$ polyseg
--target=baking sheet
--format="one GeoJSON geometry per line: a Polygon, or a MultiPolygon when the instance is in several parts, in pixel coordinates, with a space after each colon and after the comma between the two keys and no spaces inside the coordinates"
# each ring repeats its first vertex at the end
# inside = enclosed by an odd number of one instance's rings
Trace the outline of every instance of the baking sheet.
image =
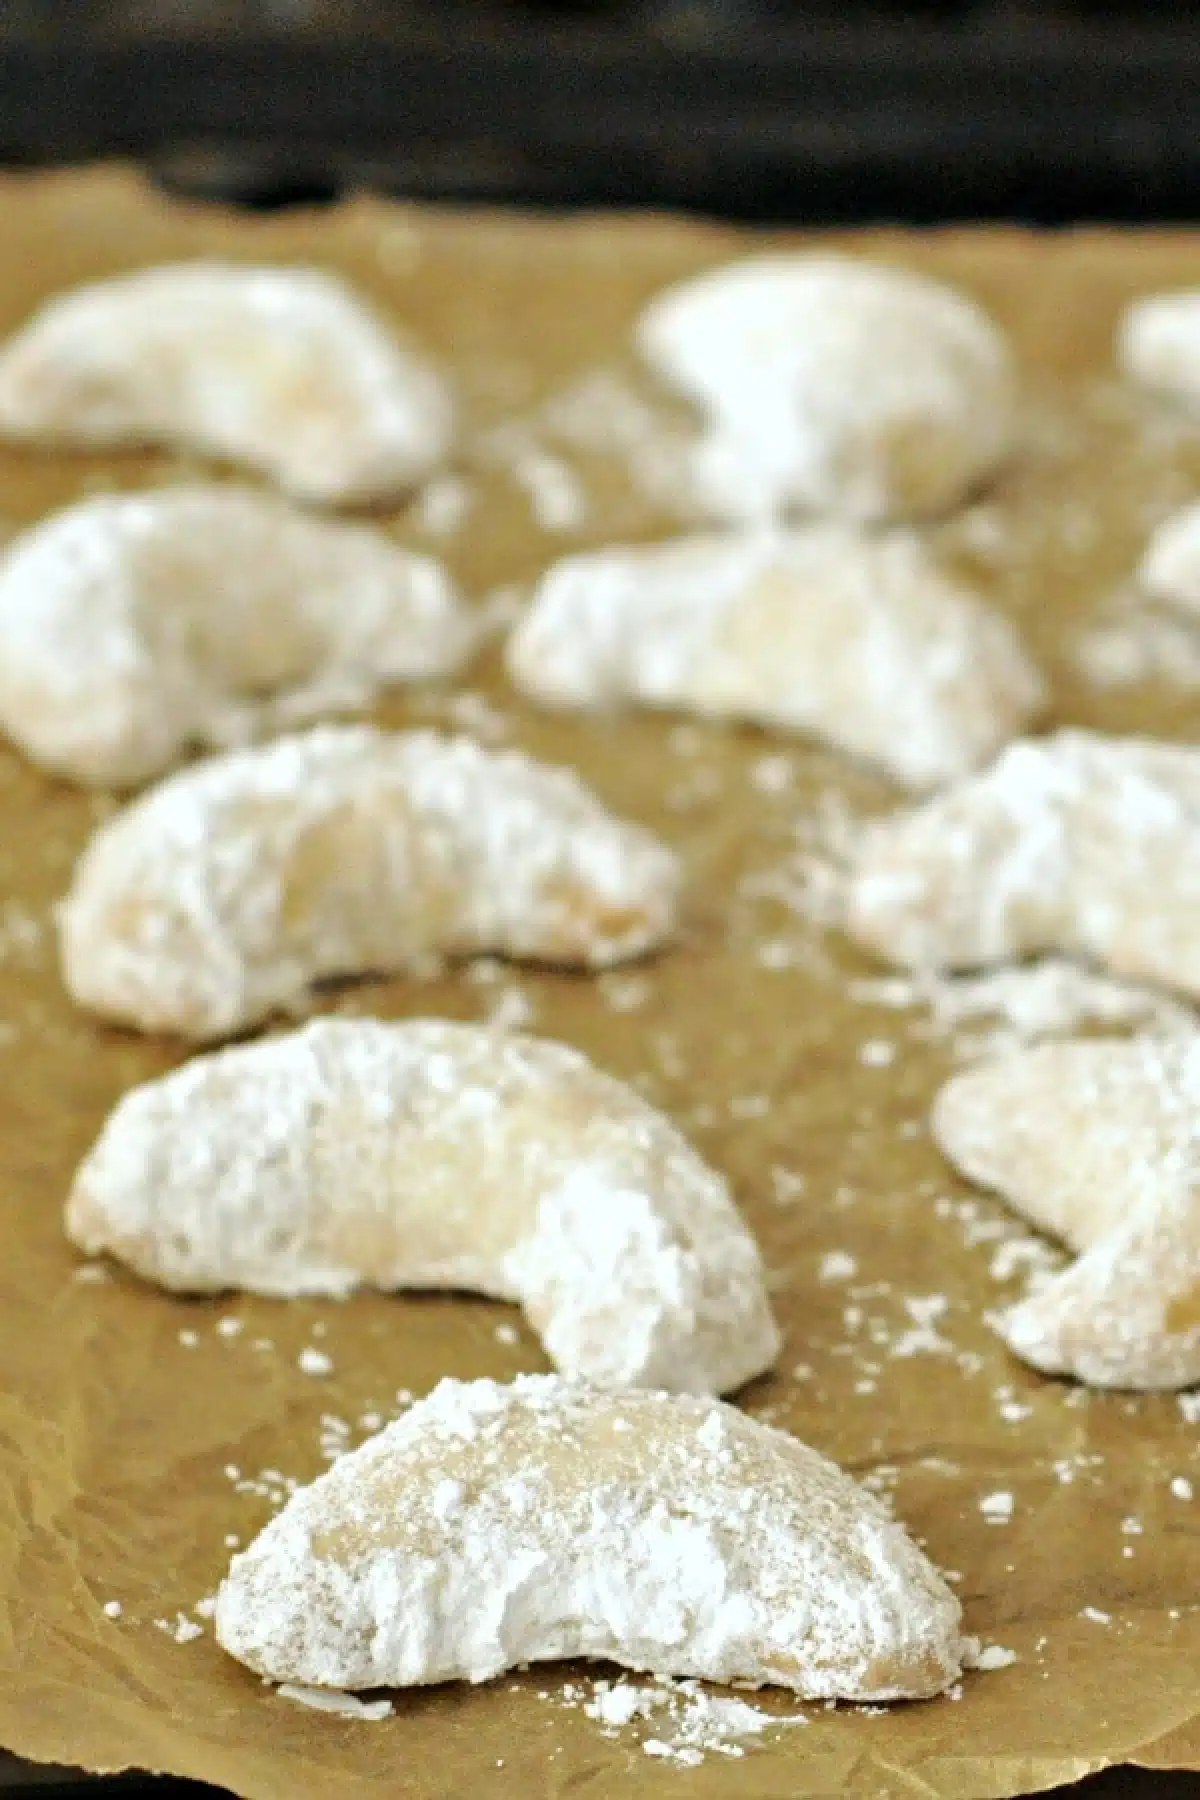
{"type": "MultiPolygon", "coordinates": [[[[953,1059],[921,1013],[871,1005],[853,984],[876,972],[812,918],[811,842],[843,809],[861,815],[893,801],[886,784],[809,745],[642,716],[596,722],[535,716],[508,691],[490,654],[451,692],[392,700],[379,715],[392,723],[443,721],[578,767],[616,809],[654,825],[687,859],[689,890],[684,941],[655,963],[600,982],[484,966],[423,984],[375,981],[324,996],[342,1011],[503,1019],[571,1041],[667,1109],[731,1180],[763,1243],[787,1340],[776,1377],[753,1384],[743,1402],[874,1481],[942,1567],[957,1571],[969,1630],[1017,1654],[1013,1666],[967,1678],[960,1698],[890,1711],[806,1708],[766,1695],[763,1707],[810,1720],[688,1769],[645,1754],[636,1727],[607,1738],[579,1704],[589,1672],[548,1666],[489,1685],[403,1693],[385,1722],[343,1721],[289,1705],[220,1653],[197,1607],[285,1490],[445,1374],[505,1376],[546,1365],[515,1311],[459,1296],[359,1297],[345,1303],[171,1300],[113,1271],[84,1278],[59,1229],[70,1171],[121,1091],[179,1061],[179,1047],[103,1029],[74,1015],[56,979],[51,909],[104,802],[67,790],[0,750],[0,1746],[27,1757],[110,1771],[135,1766],[200,1778],[254,1799],[488,1795],[907,1796],[984,1800],[1068,1782],[1111,1762],[1200,1769],[1200,1509],[1171,1492],[1180,1475],[1200,1489],[1196,1408],[1176,1397],[1095,1396],[1022,1370],[987,1331],[983,1312],[1020,1289],[1024,1233],[1003,1207],[957,1184],[926,1136],[927,1106],[953,1059]],[[306,1345],[326,1351],[333,1373],[318,1380],[297,1366],[306,1345]],[[1011,1520],[989,1524],[980,1501],[1010,1493],[1011,1520]]],[[[328,213],[253,220],[165,205],[120,170],[0,183],[0,330],[12,329],[45,294],[85,278],[181,255],[313,260],[345,272],[452,367],[465,399],[467,436],[455,486],[387,522],[404,540],[443,553],[472,597],[508,598],[553,556],[586,543],[660,535],[678,521],[644,490],[670,465],[678,417],[661,408],[661,456],[646,454],[647,395],[625,357],[630,320],[660,284],[728,255],[747,241],[730,230],[651,217],[550,220],[356,203],[328,213]]],[[[1131,292],[1200,279],[1200,237],[994,232],[864,236],[862,247],[955,280],[994,310],[1018,344],[1030,391],[1023,452],[991,496],[932,534],[947,556],[1020,619],[1053,682],[1055,720],[1197,738],[1200,697],[1179,674],[1106,687],[1080,676],[1080,644],[1107,615],[1152,521],[1200,486],[1200,437],[1119,391],[1109,374],[1113,318],[1131,292]]],[[[75,458],[0,452],[0,520],[7,531],[84,492],[177,477],[179,461],[143,456],[75,458]]]]}

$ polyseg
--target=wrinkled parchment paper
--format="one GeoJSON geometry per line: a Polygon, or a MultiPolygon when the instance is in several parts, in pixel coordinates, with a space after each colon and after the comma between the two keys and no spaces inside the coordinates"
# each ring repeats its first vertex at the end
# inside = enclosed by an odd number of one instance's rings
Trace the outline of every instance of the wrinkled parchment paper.
{"type": "MultiPolygon", "coordinates": [[[[83,1279],[58,1223],[70,1172],[121,1091],[179,1061],[179,1047],[112,1032],[74,1015],[56,979],[51,909],[102,805],[0,755],[0,1745],[26,1756],[110,1771],[133,1765],[202,1778],[258,1800],[559,1796],[936,1796],[966,1800],[1036,1791],[1117,1761],[1200,1769],[1200,1427],[1177,1397],[1093,1396],[1022,1370],[986,1330],[985,1310],[1020,1291],[1029,1239],[1004,1208],[956,1183],[926,1136],[927,1106],[953,1060],[921,1011],[881,1008],[851,984],[877,973],[812,919],[806,851],[817,822],[890,804],[887,785],[812,746],[641,717],[597,722],[539,717],[518,704],[487,655],[453,692],[395,700],[385,719],[450,723],[579,767],[616,809],[654,824],[686,857],[690,880],[685,941],[655,964],[601,982],[485,967],[429,983],[367,983],[325,997],[342,1010],[500,1018],[570,1040],[667,1109],[730,1178],[764,1245],[787,1338],[777,1376],[753,1385],[743,1402],[893,1493],[899,1515],[958,1580],[970,1629],[1018,1661],[967,1679],[961,1698],[880,1713],[808,1708],[810,1722],[685,1769],[644,1754],[636,1727],[609,1739],[563,1692],[589,1672],[548,1666],[489,1686],[403,1693],[384,1723],[344,1721],[289,1705],[221,1654],[197,1606],[293,1481],[445,1374],[506,1376],[545,1365],[516,1311],[458,1296],[361,1297],[343,1304],[173,1301],[115,1272],[83,1279]],[[980,1501],[1011,1494],[1011,1520],[989,1523],[980,1501]],[[327,1378],[300,1371],[305,1346],[331,1359],[327,1378]]],[[[462,388],[467,431],[456,483],[387,522],[406,541],[441,551],[474,598],[516,589],[552,557],[580,544],[668,531],[672,512],[643,491],[671,462],[669,408],[657,450],[625,344],[636,309],[661,284],[740,249],[734,232],[656,218],[555,221],[360,204],[265,222],[164,205],[123,173],[105,172],[0,185],[0,329],[10,330],[48,293],[86,278],[182,255],[312,260],[345,272],[448,362],[462,388]]],[[[981,298],[1013,334],[1028,376],[1027,444],[992,496],[933,534],[947,556],[1019,617],[1053,682],[1057,720],[1196,737],[1200,702],[1178,675],[1105,688],[1080,678],[1078,645],[1114,607],[1148,525],[1200,485],[1200,438],[1120,391],[1109,371],[1112,321],[1131,292],[1200,280],[1200,238],[964,232],[865,239],[876,252],[950,278],[981,298]]],[[[178,477],[180,462],[155,457],[64,457],[0,453],[0,519],[6,532],[83,492],[178,477]]]]}

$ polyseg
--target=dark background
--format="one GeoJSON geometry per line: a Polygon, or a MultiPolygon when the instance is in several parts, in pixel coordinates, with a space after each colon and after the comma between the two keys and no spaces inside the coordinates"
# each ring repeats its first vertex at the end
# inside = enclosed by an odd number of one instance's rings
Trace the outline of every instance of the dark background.
{"type": "Polygon", "coordinates": [[[1037,222],[1187,220],[1200,214],[1200,18],[1194,5],[1155,0],[585,0],[41,0],[0,0],[0,162],[39,162],[131,153],[151,163],[176,189],[265,203],[329,197],[364,182],[394,193],[437,198],[690,207],[734,217],[782,222],[1007,218],[1037,222]]]}

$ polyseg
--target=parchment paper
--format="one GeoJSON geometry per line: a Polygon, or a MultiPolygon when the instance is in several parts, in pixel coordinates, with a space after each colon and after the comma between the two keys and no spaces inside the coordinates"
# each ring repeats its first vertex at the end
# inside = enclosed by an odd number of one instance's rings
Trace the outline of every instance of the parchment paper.
{"type": "MultiPolygon", "coordinates": [[[[460,1297],[360,1297],[344,1304],[173,1301],[118,1274],[82,1281],[59,1226],[70,1171],[122,1090],[180,1060],[179,1047],[107,1031],[73,1014],[56,978],[51,909],[102,805],[0,755],[0,1744],[25,1756],[108,1770],[134,1765],[206,1779],[258,1800],[531,1795],[928,1796],[981,1800],[1066,1782],[1113,1761],[1200,1769],[1200,1469],[1196,1431],[1177,1398],[1092,1395],[1024,1372],[986,1330],[984,1311],[1020,1289],[1022,1231],[1004,1208],[956,1184],[926,1136],[927,1109],[951,1055],[922,1032],[923,1016],[864,1004],[850,984],[873,971],[790,904],[801,838],[830,796],[861,813],[893,800],[886,785],[804,744],[641,717],[596,723],[534,716],[507,690],[491,659],[451,694],[395,701],[382,717],[458,722],[580,768],[615,808],[654,824],[687,858],[690,883],[685,941],[636,977],[597,982],[486,968],[427,984],[376,982],[327,996],[324,1004],[391,1015],[501,1016],[573,1042],[667,1108],[731,1180],[765,1247],[787,1340],[778,1375],[748,1390],[743,1402],[893,1492],[898,1513],[959,1582],[970,1630],[1018,1655],[1014,1666],[967,1678],[962,1697],[880,1714],[841,1709],[690,1770],[651,1759],[633,1729],[609,1740],[562,1692],[587,1672],[550,1666],[483,1687],[403,1693],[384,1723],[344,1722],[287,1704],[220,1653],[210,1632],[179,1644],[173,1629],[219,1581],[233,1536],[245,1544],[283,1488],[322,1469],[322,1414],[348,1422],[348,1441],[445,1374],[505,1376],[545,1364],[515,1311],[460,1297]],[[980,1500],[1011,1493],[1012,1521],[988,1524],[980,1500]],[[298,1369],[305,1345],[332,1358],[326,1380],[298,1369]],[[1179,1475],[1195,1482],[1194,1505],[1170,1491],[1179,1475]]],[[[739,249],[734,232],[657,218],[554,220],[358,205],[264,222],[166,206],[118,171],[0,185],[0,330],[12,329],[44,295],[84,278],[184,254],[315,260],[347,273],[452,366],[467,402],[466,517],[439,539],[411,511],[394,521],[405,540],[442,550],[472,596],[520,581],[573,545],[670,529],[612,454],[574,455],[576,528],[547,532],[534,523],[528,488],[562,516],[561,471],[529,468],[529,438],[493,433],[598,368],[633,391],[624,345],[635,310],[660,284],[739,249]]],[[[1175,683],[1089,688],[1075,670],[1075,645],[1125,579],[1149,523],[1200,483],[1200,440],[1118,392],[1108,371],[1115,313],[1133,291],[1200,279],[1200,237],[989,232],[872,236],[863,247],[959,281],[994,310],[1018,344],[1031,393],[1026,449],[991,498],[933,536],[1021,621],[1053,681],[1056,720],[1196,737],[1200,700],[1175,683]]],[[[10,528],[96,486],[135,486],[179,471],[168,459],[1,454],[0,513],[10,528]]]]}

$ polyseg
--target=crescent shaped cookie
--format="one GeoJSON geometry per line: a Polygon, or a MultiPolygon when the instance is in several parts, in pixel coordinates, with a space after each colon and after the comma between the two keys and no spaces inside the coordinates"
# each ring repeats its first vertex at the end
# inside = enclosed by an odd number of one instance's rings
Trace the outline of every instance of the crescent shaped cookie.
{"type": "Polygon", "coordinates": [[[816,734],[918,788],[951,779],[985,760],[1027,723],[1045,699],[1041,681],[1009,623],[940,571],[913,535],[869,537],[845,526],[824,525],[798,531],[693,537],[653,546],[604,549],[566,558],[549,569],[507,647],[508,670],[518,687],[543,705],[593,708],[628,701],[816,734]]]}
{"type": "Polygon", "coordinates": [[[1151,536],[1138,571],[1138,585],[1149,598],[1193,618],[1200,618],[1200,505],[1190,505],[1168,517],[1151,536]]]}
{"type": "Polygon", "coordinates": [[[636,328],[637,346],[654,372],[701,407],[710,428],[697,453],[696,479],[703,497],[718,516],[733,519],[772,517],[793,508],[832,511],[867,520],[922,516],[950,509],[994,470],[1010,449],[1014,433],[1015,385],[1010,353],[1000,332],[971,300],[923,275],[846,256],[823,254],[769,254],[718,267],[659,295],[643,313],[636,328]]]}
{"type": "Polygon", "coordinates": [[[735,1388],[770,1366],[779,1348],[757,1249],[722,1180],[662,1115],[565,1045],[442,1021],[321,1020],[287,1036],[218,1051],[126,1094],[77,1173],[66,1211],[67,1234],[90,1255],[107,1250],[149,1280],[184,1293],[239,1289],[278,1295],[348,1292],[357,1287],[462,1289],[519,1302],[562,1372],[602,1382],[717,1393],[735,1388]]]}
{"type": "Polygon", "coordinates": [[[1059,1238],[1079,1258],[997,1321],[1002,1336],[1017,1355],[1046,1373],[1071,1375],[1094,1386],[1138,1389],[1183,1388],[1200,1378],[1200,1037],[1183,1040],[1092,1040],[1040,1046],[958,1076],[941,1092],[933,1114],[934,1134],[945,1153],[970,1180],[997,1191],[1038,1228],[1059,1238]]]}
{"type": "Polygon", "coordinates": [[[848,883],[846,928],[857,941],[894,964],[923,969],[972,969],[1039,954],[1058,953],[1086,958],[1112,974],[1200,998],[1200,751],[1194,748],[1066,730],[1045,740],[1014,743],[992,766],[906,813],[871,824],[858,848],[848,883]]]}
{"type": "Polygon", "coordinates": [[[1119,369],[1129,378],[1164,397],[1192,408],[1200,407],[1200,290],[1184,290],[1147,296],[1135,301],[1125,312],[1118,329],[1116,350],[1119,369]]]}
{"type": "Polygon", "coordinates": [[[959,1602],[901,1526],[834,1464],[791,1437],[714,1400],[634,1390],[613,1394],[550,1376],[524,1376],[512,1383],[443,1381],[423,1402],[297,1494],[232,1565],[217,1595],[216,1632],[223,1648],[265,1678],[336,1688],[403,1686],[461,1679],[480,1682],[524,1663],[569,1657],[601,1658],[658,1674],[789,1688],[807,1697],[872,1701],[936,1695],[958,1678],[963,1651],[959,1602]]]}
{"type": "Polygon", "coordinates": [[[58,916],[65,984],[80,1005],[114,1021],[203,1040],[237,1034],[278,1010],[303,1007],[313,983],[340,976],[401,971],[434,955],[467,956],[488,952],[571,967],[604,968],[662,944],[674,925],[678,884],[677,860],[648,831],[615,819],[572,772],[430,732],[389,734],[367,726],[325,726],[251,750],[232,752],[178,772],[102,825],[84,851],[58,916]]]}
{"type": "Polygon", "coordinates": [[[448,674],[461,663],[473,640],[468,616],[441,565],[366,527],[306,515],[268,495],[227,486],[195,485],[124,496],[102,495],[80,501],[21,534],[0,557],[0,726],[34,761],[79,782],[125,787],[157,775],[194,745],[217,747],[262,737],[317,715],[367,704],[387,684],[448,674]]]}
{"type": "Polygon", "coordinates": [[[51,299],[0,351],[0,434],[53,447],[164,446],[228,459],[255,469],[298,498],[319,503],[356,503],[392,497],[410,487],[446,455],[451,437],[451,404],[443,380],[417,351],[398,340],[341,279],[320,270],[298,267],[241,266],[199,261],[146,269],[96,282],[51,299]]]}

